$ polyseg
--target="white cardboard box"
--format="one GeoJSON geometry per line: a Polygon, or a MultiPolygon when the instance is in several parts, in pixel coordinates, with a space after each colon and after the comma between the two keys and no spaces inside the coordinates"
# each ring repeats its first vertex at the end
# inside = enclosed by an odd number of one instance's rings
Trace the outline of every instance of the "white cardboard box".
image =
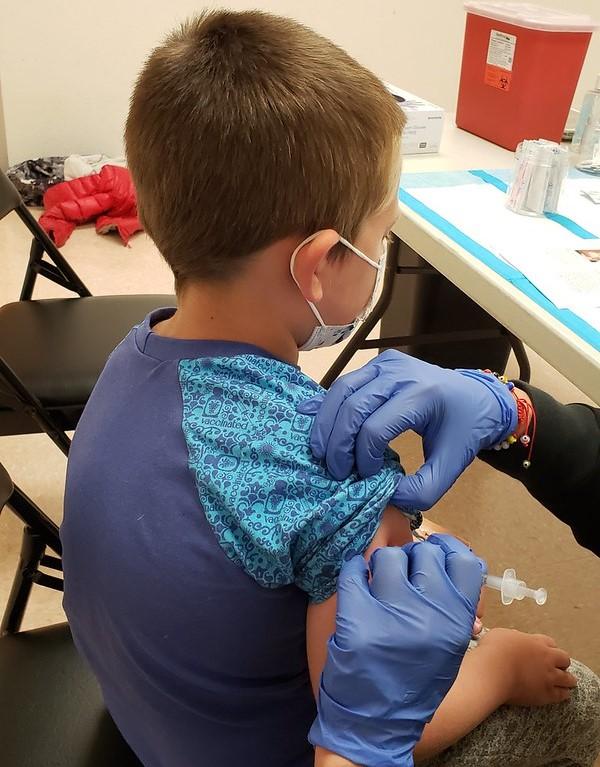
{"type": "Polygon", "coordinates": [[[402,154],[435,153],[439,151],[443,127],[444,113],[443,108],[426,101],[411,93],[401,89],[389,83],[384,83],[406,115],[407,121],[402,140],[402,154]]]}

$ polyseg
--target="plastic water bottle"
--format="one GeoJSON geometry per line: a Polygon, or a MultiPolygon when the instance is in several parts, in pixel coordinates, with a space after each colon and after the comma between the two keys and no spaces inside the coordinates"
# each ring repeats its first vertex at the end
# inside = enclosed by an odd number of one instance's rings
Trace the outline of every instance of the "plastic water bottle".
{"type": "Polygon", "coordinates": [[[584,99],[576,129],[573,138],[573,151],[579,154],[578,161],[576,167],[582,171],[600,176],[600,74],[598,74],[595,88],[587,92],[584,99]]]}

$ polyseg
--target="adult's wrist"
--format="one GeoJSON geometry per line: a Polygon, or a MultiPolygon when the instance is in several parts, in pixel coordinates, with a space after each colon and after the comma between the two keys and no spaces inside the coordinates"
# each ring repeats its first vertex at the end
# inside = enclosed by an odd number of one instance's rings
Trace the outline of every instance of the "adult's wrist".
{"type": "Polygon", "coordinates": [[[356,765],[356,763],[348,760],[341,756],[318,746],[315,749],[315,759],[314,763],[315,767],[362,767],[362,765],[356,765]]]}
{"type": "Polygon", "coordinates": [[[309,734],[309,740],[315,748],[319,747],[326,752],[337,753],[347,759],[350,764],[357,764],[363,767],[414,767],[412,752],[421,735],[425,722],[415,728],[415,722],[398,720],[391,722],[389,717],[379,718],[372,713],[353,711],[347,708],[328,695],[321,684],[318,700],[318,714],[309,734]],[[382,734],[386,734],[386,747],[381,749],[379,744],[382,734]]]}
{"type": "MultiPolygon", "coordinates": [[[[495,401],[498,410],[490,409],[487,413],[492,416],[496,422],[496,432],[493,436],[497,442],[501,442],[516,431],[518,420],[517,404],[512,392],[514,386],[504,377],[487,370],[458,369],[457,372],[488,390],[489,400],[484,407],[489,407],[490,403],[495,401]]],[[[491,448],[492,444],[487,445],[483,445],[491,448]]]]}
{"type": "MultiPolygon", "coordinates": [[[[524,400],[533,411],[533,404],[529,395],[526,391],[515,386],[513,390],[513,394],[517,400],[524,400]]],[[[517,422],[517,427],[515,434],[517,438],[521,438],[527,432],[528,426],[526,419],[522,419],[517,422]]]]}

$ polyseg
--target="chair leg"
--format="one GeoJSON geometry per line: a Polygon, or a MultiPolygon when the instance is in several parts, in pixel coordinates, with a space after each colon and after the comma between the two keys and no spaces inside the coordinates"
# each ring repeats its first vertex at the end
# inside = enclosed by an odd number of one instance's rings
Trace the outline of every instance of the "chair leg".
{"type": "Polygon", "coordinates": [[[519,367],[519,380],[529,384],[531,377],[531,368],[527,353],[521,340],[519,339],[511,333],[507,331],[508,338],[519,367]]]}
{"type": "Polygon", "coordinates": [[[399,256],[400,240],[394,235],[387,252],[386,269],[383,288],[380,297],[372,311],[353,336],[320,382],[321,386],[328,389],[342,372],[354,355],[361,347],[368,335],[383,316],[389,305],[392,298],[399,256]]]}
{"type": "Polygon", "coordinates": [[[51,520],[19,487],[15,485],[12,494],[7,503],[7,505],[22,522],[36,534],[43,538],[45,545],[60,556],[62,553],[62,546],[60,541],[58,525],[51,520]]]}
{"type": "Polygon", "coordinates": [[[18,632],[33,584],[35,583],[57,590],[62,590],[62,579],[39,571],[40,566],[62,572],[62,562],[58,557],[45,555],[45,550],[49,548],[60,556],[62,550],[58,527],[19,487],[15,486],[6,506],[25,524],[19,561],[11,591],[0,627],[0,636],[18,632]]]}
{"type": "Polygon", "coordinates": [[[82,297],[91,296],[90,292],[74,270],[68,263],[47,233],[42,229],[25,204],[23,203],[14,210],[28,228],[37,244],[32,246],[28,267],[22,288],[21,299],[31,299],[38,271],[45,251],[56,267],[56,271],[50,270],[60,279],[56,279],[50,274],[45,275],[51,279],[82,297]]]}
{"type": "Polygon", "coordinates": [[[17,571],[15,575],[11,591],[0,627],[0,636],[17,633],[21,626],[25,610],[33,584],[35,574],[45,551],[45,543],[40,535],[33,532],[31,528],[25,527],[23,534],[22,544],[17,571]]]}
{"type": "Polygon", "coordinates": [[[34,267],[35,264],[42,259],[44,251],[39,242],[35,239],[33,239],[31,244],[28,264],[19,300],[31,300],[37,276],[34,267]]]}

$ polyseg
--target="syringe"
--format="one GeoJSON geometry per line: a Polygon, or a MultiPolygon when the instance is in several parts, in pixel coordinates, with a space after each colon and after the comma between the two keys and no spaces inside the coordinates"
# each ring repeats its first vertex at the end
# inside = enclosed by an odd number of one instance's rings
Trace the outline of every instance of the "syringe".
{"type": "Polygon", "coordinates": [[[534,599],[538,605],[544,605],[547,599],[547,591],[543,588],[539,588],[535,590],[527,587],[525,582],[517,579],[516,573],[514,569],[506,569],[502,577],[489,575],[484,576],[484,582],[486,586],[501,592],[501,597],[503,605],[509,605],[515,600],[521,600],[525,597],[534,599]]]}

